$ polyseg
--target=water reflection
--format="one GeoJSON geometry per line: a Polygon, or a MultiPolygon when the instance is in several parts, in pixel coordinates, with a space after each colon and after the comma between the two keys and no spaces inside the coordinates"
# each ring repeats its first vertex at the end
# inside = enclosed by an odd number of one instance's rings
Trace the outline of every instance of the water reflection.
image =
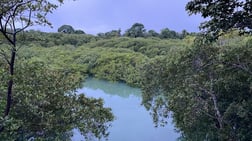
{"type": "MultiPolygon", "coordinates": [[[[141,104],[141,91],[137,88],[133,88],[121,83],[113,83],[106,81],[94,79],[88,79],[85,83],[83,88],[78,91],[80,93],[85,93],[89,97],[99,98],[103,98],[105,103],[105,107],[111,107],[114,115],[115,115],[116,119],[113,123],[111,128],[109,129],[110,135],[108,140],[111,141],[175,141],[180,135],[174,131],[174,126],[172,125],[170,120],[168,125],[165,127],[155,128],[150,115],[141,104]]],[[[80,141],[85,139],[78,133],[78,130],[74,130],[74,135],[72,139],[74,141],[80,141]]]]}
{"type": "Polygon", "coordinates": [[[140,97],[141,95],[141,90],[137,88],[130,87],[126,85],[123,83],[113,82],[109,82],[104,80],[100,80],[93,78],[88,78],[84,84],[84,88],[86,88],[96,90],[100,90],[109,95],[116,95],[122,97],[127,98],[131,95],[133,95],[137,97],[140,97]]]}

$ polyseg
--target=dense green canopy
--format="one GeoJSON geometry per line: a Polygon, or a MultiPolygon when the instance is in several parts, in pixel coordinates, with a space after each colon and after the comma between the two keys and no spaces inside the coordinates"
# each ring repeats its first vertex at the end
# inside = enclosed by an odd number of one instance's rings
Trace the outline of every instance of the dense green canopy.
{"type": "MultiPolygon", "coordinates": [[[[112,81],[121,81],[131,85],[141,87],[143,92],[143,105],[152,113],[154,122],[158,125],[165,125],[168,117],[172,115],[176,127],[182,134],[184,139],[191,140],[226,140],[230,139],[239,140],[246,140],[251,138],[251,94],[251,75],[252,69],[251,62],[252,58],[251,53],[251,37],[247,35],[245,36],[239,36],[237,31],[221,36],[217,42],[209,44],[201,38],[187,35],[184,39],[163,39],[151,37],[144,38],[115,37],[110,39],[106,39],[91,35],[79,34],[45,33],[34,31],[25,32],[26,37],[18,36],[17,39],[25,39],[22,43],[25,47],[20,48],[18,58],[21,59],[17,64],[17,83],[14,90],[16,91],[14,99],[19,99],[22,101],[15,101],[14,109],[19,110],[28,107],[32,107],[33,111],[27,111],[30,115],[26,115],[26,111],[21,112],[20,115],[12,111],[10,123],[16,123],[15,125],[25,132],[32,132],[36,130],[38,126],[33,126],[34,120],[23,120],[20,122],[23,117],[28,119],[34,116],[41,121],[41,126],[47,124],[48,130],[53,130],[58,131],[49,125],[53,124],[57,125],[59,120],[65,123],[66,127],[60,128],[59,133],[65,133],[75,125],[79,127],[79,125],[74,122],[67,124],[68,120],[72,121],[79,116],[85,117],[82,119],[76,119],[77,123],[81,120],[86,123],[82,128],[84,133],[88,130],[92,131],[100,136],[106,135],[104,130],[113,118],[109,109],[102,106],[102,101],[78,96],[71,93],[69,98],[64,96],[64,91],[70,92],[79,86],[84,76],[91,76],[112,81]],[[97,131],[90,127],[94,122],[88,123],[87,118],[94,117],[97,122],[101,123],[101,128],[97,131]],[[73,105],[82,112],[77,116],[69,114],[69,110],[73,105]],[[89,111],[93,104],[97,106],[98,113],[104,113],[101,117],[89,111]],[[83,99],[89,106],[84,106],[71,98],[83,99]],[[55,120],[50,121],[43,119],[56,116],[55,120]],[[37,112],[44,115],[44,117],[37,116],[37,112]],[[58,101],[51,97],[56,97],[62,100],[58,101]],[[41,107],[50,105],[51,109],[41,107]],[[20,126],[23,122],[28,126],[20,126]],[[54,108],[61,112],[55,113],[54,108]],[[61,105],[65,108],[60,108],[56,105],[61,105]],[[40,100],[44,100],[41,104],[40,100]],[[67,102],[70,104],[63,104],[67,102]]],[[[5,74],[7,67],[5,63],[1,61],[1,66],[0,73],[5,74]]],[[[6,75],[1,75],[1,81],[8,79],[6,75]]],[[[1,48],[9,48],[5,44],[1,44],[1,48]]],[[[7,87],[2,84],[1,89],[3,90],[7,87]]],[[[1,105],[3,108],[3,100],[1,105]]]]}
{"type": "Polygon", "coordinates": [[[166,56],[153,58],[150,63],[144,66],[143,87],[143,103],[147,109],[152,111],[154,121],[157,125],[166,123],[169,114],[173,117],[176,127],[181,131],[183,139],[195,141],[210,140],[239,140],[244,141],[252,139],[252,126],[251,122],[252,116],[252,91],[251,87],[252,81],[252,55],[251,37],[242,38],[237,36],[222,37],[217,43],[209,44],[202,44],[200,40],[196,40],[193,46],[181,49],[182,48],[171,51],[166,56]]]}
{"type": "MultiPolygon", "coordinates": [[[[23,31],[33,24],[51,25],[46,19],[46,15],[59,6],[50,1],[32,0],[1,0],[0,5],[0,33],[0,91],[0,138],[4,140],[28,140],[32,138],[39,140],[70,140],[72,128],[79,128],[81,133],[87,137],[91,135],[100,138],[109,136],[107,130],[114,118],[111,109],[103,106],[103,99],[86,98],[84,94],[79,95],[75,93],[87,76],[95,77],[112,81],[121,81],[133,86],[142,87],[142,103],[153,116],[154,124],[165,126],[169,117],[173,117],[176,128],[181,134],[181,140],[196,141],[209,140],[213,141],[218,140],[246,141],[252,139],[252,38],[249,33],[239,37],[240,32],[251,32],[251,6],[251,1],[235,0],[224,1],[218,0],[191,0],[186,7],[190,14],[200,13],[205,18],[210,20],[202,24],[202,28],[219,39],[209,43],[208,39],[186,32],[178,33],[167,28],[158,33],[153,30],[147,32],[143,24],[135,23],[121,37],[121,29],[104,33],[100,33],[96,36],[85,34],[81,30],[76,31],[69,25],[65,25],[58,31],[72,34],[54,33],[45,33],[37,31],[23,31]]],[[[62,0],[56,1],[62,4],[62,0]]]]}
{"type": "Polygon", "coordinates": [[[200,27],[210,33],[211,33],[216,36],[221,32],[225,32],[231,29],[235,28],[240,30],[243,32],[250,32],[251,34],[252,28],[252,4],[250,0],[225,0],[227,1],[219,0],[191,0],[186,4],[186,9],[189,13],[190,14],[199,14],[204,18],[210,19],[207,21],[202,23],[200,27]]]}

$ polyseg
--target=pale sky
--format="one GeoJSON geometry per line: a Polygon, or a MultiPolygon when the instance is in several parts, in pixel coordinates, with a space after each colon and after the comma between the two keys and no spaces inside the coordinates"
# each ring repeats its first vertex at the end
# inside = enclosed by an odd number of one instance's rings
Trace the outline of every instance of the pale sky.
{"type": "Polygon", "coordinates": [[[62,25],[66,24],[70,25],[75,29],[80,29],[87,33],[92,34],[96,34],[102,32],[107,32],[113,30],[121,29],[123,33],[127,29],[131,27],[134,23],[138,22],[143,24],[147,30],[153,29],[159,33],[161,29],[166,28],[179,32],[185,29],[190,32],[199,32],[198,26],[204,20],[199,16],[189,16],[185,10],[185,5],[190,0],[80,0],[74,1],[70,0],[66,0],[65,3],[50,15],[48,17],[49,21],[53,24],[53,30],[48,27],[39,27],[33,28],[43,31],[48,31],[57,32],[57,29],[62,25]]]}

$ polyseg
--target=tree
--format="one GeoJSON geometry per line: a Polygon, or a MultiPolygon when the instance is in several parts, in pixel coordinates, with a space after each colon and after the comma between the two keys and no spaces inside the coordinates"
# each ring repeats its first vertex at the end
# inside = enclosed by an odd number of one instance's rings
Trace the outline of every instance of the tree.
{"type": "Polygon", "coordinates": [[[206,30],[206,32],[211,34],[215,36],[219,36],[221,32],[225,32],[230,30],[234,28],[238,29],[242,32],[252,32],[252,4],[250,0],[230,0],[226,1],[216,0],[191,0],[191,1],[187,3],[186,8],[190,15],[195,14],[200,14],[204,18],[208,18],[209,20],[201,24],[200,28],[206,30]]]}
{"type": "Polygon", "coordinates": [[[184,29],[184,31],[183,29],[181,34],[182,35],[180,35],[182,39],[184,38],[188,35],[190,34],[184,29]]]}
{"type": "Polygon", "coordinates": [[[167,122],[168,115],[172,115],[175,125],[180,131],[183,138],[187,140],[199,141],[206,140],[226,140],[243,141],[250,140],[252,128],[251,122],[252,114],[252,109],[251,105],[252,101],[251,89],[252,71],[252,64],[251,66],[252,55],[250,55],[252,51],[250,40],[247,40],[246,43],[239,42],[233,45],[228,46],[216,46],[216,44],[203,44],[202,39],[197,39],[192,47],[174,50],[166,55],[168,56],[154,58],[151,62],[143,67],[143,104],[153,115],[153,119],[155,123],[163,125],[167,122]]]}
{"type": "Polygon", "coordinates": [[[75,30],[74,33],[77,34],[84,34],[86,33],[82,30],[75,30]]]}
{"type": "MultiPolygon", "coordinates": [[[[104,108],[102,99],[87,98],[84,94],[76,95],[73,91],[80,86],[80,79],[83,80],[84,76],[72,68],[63,68],[59,69],[51,68],[49,64],[37,59],[28,59],[20,52],[19,60],[23,60],[16,63],[15,88],[15,92],[13,96],[13,100],[12,109],[7,117],[0,120],[0,123],[4,125],[5,130],[2,131],[0,135],[1,140],[31,140],[31,137],[37,140],[61,140],[66,141],[70,140],[71,134],[71,130],[77,127],[84,136],[93,135],[98,138],[102,138],[108,136],[106,129],[110,126],[110,122],[114,119],[110,108],[104,108]]],[[[0,84],[4,83],[4,76],[0,71],[0,84]]],[[[1,105],[2,99],[0,99],[0,107],[1,105]]],[[[28,53],[34,55],[31,51],[28,53]]]]}
{"type": "Polygon", "coordinates": [[[159,33],[158,33],[154,30],[149,30],[147,34],[148,37],[159,37],[159,33]]]}
{"type": "Polygon", "coordinates": [[[104,33],[98,33],[97,36],[103,38],[109,39],[115,37],[120,37],[121,35],[121,29],[117,29],[119,30],[112,30],[108,32],[104,33]]]}
{"type": "Polygon", "coordinates": [[[144,25],[140,23],[136,23],[132,25],[130,29],[126,30],[125,35],[126,36],[135,38],[140,37],[144,37],[146,29],[145,31],[145,29],[144,25]]]}
{"type": "Polygon", "coordinates": [[[58,32],[71,34],[72,33],[76,32],[75,31],[73,27],[69,25],[62,25],[62,26],[58,28],[58,32]]]}
{"type": "Polygon", "coordinates": [[[162,29],[160,34],[160,38],[165,39],[169,38],[173,39],[178,38],[178,34],[174,31],[167,28],[163,28],[165,29],[162,29]]]}
{"type": "MultiPolygon", "coordinates": [[[[0,4],[1,9],[0,12],[0,31],[5,38],[9,43],[11,45],[9,51],[10,49],[10,55],[7,54],[5,50],[1,49],[1,54],[3,58],[4,58],[8,65],[9,78],[7,90],[7,94],[6,105],[4,115],[4,117],[8,115],[10,111],[12,99],[12,92],[14,81],[13,82],[14,72],[14,68],[16,56],[17,50],[18,52],[17,41],[17,34],[21,32],[30,26],[35,24],[46,25],[51,25],[49,21],[46,19],[46,15],[51,12],[58,7],[58,5],[49,1],[45,0],[41,1],[33,0],[11,0],[13,1],[6,0],[2,0],[0,4]]],[[[63,0],[57,0],[58,3],[63,3],[63,0]]]]}
{"type": "Polygon", "coordinates": [[[105,38],[105,33],[97,33],[97,36],[101,38],[105,38]]]}

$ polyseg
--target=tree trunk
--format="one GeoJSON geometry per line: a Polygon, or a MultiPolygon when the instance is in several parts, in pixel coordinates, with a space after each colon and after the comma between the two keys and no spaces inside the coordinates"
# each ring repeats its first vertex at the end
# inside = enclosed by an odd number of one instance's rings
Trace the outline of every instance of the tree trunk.
{"type": "Polygon", "coordinates": [[[7,98],[5,110],[4,117],[8,116],[10,111],[12,100],[12,94],[13,84],[14,68],[16,53],[16,51],[15,44],[13,48],[12,47],[11,59],[9,63],[9,68],[10,78],[8,84],[7,94],[7,98]]]}
{"type": "Polygon", "coordinates": [[[213,101],[214,107],[215,112],[216,116],[219,126],[220,129],[224,128],[223,127],[223,121],[222,116],[218,107],[217,103],[217,99],[215,94],[211,94],[211,97],[213,101]]]}
{"type": "Polygon", "coordinates": [[[219,109],[216,95],[215,95],[213,87],[213,77],[211,73],[210,78],[210,83],[211,81],[210,86],[210,93],[209,93],[213,102],[215,113],[219,126],[220,129],[223,129],[223,118],[219,109]]]}

